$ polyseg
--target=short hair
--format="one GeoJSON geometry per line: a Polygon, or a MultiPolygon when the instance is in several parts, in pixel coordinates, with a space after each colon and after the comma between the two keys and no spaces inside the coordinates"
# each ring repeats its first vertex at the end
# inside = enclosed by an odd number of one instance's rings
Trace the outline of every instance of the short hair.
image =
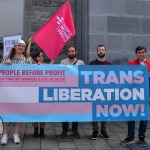
{"type": "Polygon", "coordinates": [[[146,53],[146,47],[142,46],[138,46],[137,48],[136,46],[135,53],[137,53],[139,51],[144,49],[146,53]]]}
{"type": "Polygon", "coordinates": [[[78,50],[73,46],[69,46],[67,49],[67,53],[70,47],[73,47],[75,50],[76,51],[78,50]]]}
{"type": "Polygon", "coordinates": [[[103,45],[101,44],[97,46],[97,52],[99,47],[104,47],[105,49],[106,51],[106,49],[105,45],[103,45]]]}

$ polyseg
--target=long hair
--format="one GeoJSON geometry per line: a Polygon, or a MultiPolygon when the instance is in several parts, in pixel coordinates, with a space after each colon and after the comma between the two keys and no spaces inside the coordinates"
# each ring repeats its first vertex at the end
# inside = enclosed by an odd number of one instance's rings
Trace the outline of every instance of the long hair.
{"type": "Polygon", "coordinates": [[[33,59],[37,64],[37,62],[36,58],[40,55],[41,52],[43,55],[43,52],[39,50],[38,50],[34,53],[33,58],[33,59]]]}
{"type": "MultiPolygon", "coordinates": [[[[13,47],[9,55],[8,56],[8,57],[11,61],[14,57],[15,55],[15,47],[13,47]]],[[[22,53],[26,59],[31,56],[26,52],[26,49],[25,52],[22,53]]]]}

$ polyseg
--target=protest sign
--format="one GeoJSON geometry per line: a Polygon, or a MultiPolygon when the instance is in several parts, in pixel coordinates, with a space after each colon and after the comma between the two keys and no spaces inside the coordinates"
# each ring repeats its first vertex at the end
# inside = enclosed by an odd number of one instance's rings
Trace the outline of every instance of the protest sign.
{"type": "Polygon", "coordinates": [[[4,58],[7,54],[8,56],[11,50],[14,46],[15,41],[21,39],[21,35],[17,35],[15,36],[3,37],[3,56],[4,58]]]}
{"type": "Polygon", "coordinates": [[[111,65],[97,66],[85,65],[81,66],[73,65],[51,65],[47,64],[35,65],[8,65],[0,64],[0,89],[1,93],[0,106],[0,115],[4,122],[53,122],[76,121],[82,122],[91,121],[117,121],[140,120],[149,120],[149,89],[148,72],[147,67],[140,65],[130,66],[132,65],[120,66],[111,65]]]}

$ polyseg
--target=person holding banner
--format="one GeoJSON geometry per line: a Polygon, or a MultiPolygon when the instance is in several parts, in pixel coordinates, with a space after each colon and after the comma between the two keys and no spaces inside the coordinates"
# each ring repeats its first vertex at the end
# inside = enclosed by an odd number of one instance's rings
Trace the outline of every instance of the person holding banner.
{"type": "MultiPolygon", "coordinates": [[[[45,136],[44,132],[44,128],[46,123],[44,122],[39,122],[41,123],[35,122],[33,123],[32,124],[34,128],[33,138],[34,136],[34,138],[38,138],[40,135],[40,138],[44,138],[45,136]],[[40,127],[40,134],[39,136],[38,129],[38,124],[40,127]]],[[[35,53],[33,58],[35,63],[38,64],[44,64],[44,54],[40,51],[36,51],[36,53],[35,53]]]]}
{"type": "MultiPolygon", "coordinates": [[[[69,46],[67,50],[68,58],[64,59],[60,62],[60,64],[67,65],[84,65],[84,62],[81,60],[79,60],[76,58],[77,52],[76,48],[72,46],[69,46]]],[[[78,139],[80,139],[80,134],[78,132],[78,122],[72,122],[72,132],[73,132],[72,136],[78,139]]],[[[67,133],[69,124],[68,122],[63,122],[62,125],[63,132],[62,130],[61,138],[63,139],[67,137],[67,133]]]]}
{"type": "MultiPolygon", "coordinates": [[[[32,59],[26,52],[25,47],[26,45],[24,41],[22,40],[17,40],[15,43],[14,49],[13,47],[9,55],[4,57],[3,61],[1,62],[4,64],[9,64],[7,65],[16,64],[32,64],[32,59]]],[[[3,145],[7,144],[8,138],[8,123],[4,122],[4,127],[3,134],[1,138],[1,141],[0,141],[2,145],[3,145]]],[[[15,144],[19,144],[20,142],[19,134],[18,134],[20,126],[20,123],[15,123],[14,129],[13,140],[15,144]]]]}
{"type": "MultiPolygon", "coordinates": [[[[44,128],[46,123],[44,122],[39,122],[41,123],[35,122],[33,123],[32,124],[34,128],[33,138],[34,137],[35,138],[39,138],[37,137],[44,138],[45,137],[44,128]],[[38,126],[40,126],[40,136],[38,132],[38,129],[39,131],[38,126]]],[[[36,51],[33,57],[34,63],[37,64],[44,64],[44,55],[42,51],[36,51]]],[[[51,59],[50,64],[53,64],[55,62],[52,60],[51,59]]],[[[28,54],[30,52],[29,48],[28,50],[28,54]]],[[[32,42],[31,39],[30,42],[32,42]]]]}
{"type": "MultiPolygon", "coordinates": [[[[137,59],[133,60],[128,63],[130,65],[144,65],[148,67],[148,72],[150,72],[150,60],[147,60],[146,57],[146,48],[143,46],[138,46],[135,50],[135,52],[137,59]]],[[[120,144],[125,145],[134,143],[135,129],[135,121],[128,121],[128,131],[127,138],[121,141],[120,140],[120,144]]],[[[145,134],[147,126],[148,121],[140,121],[139,130],[138,139],[139,137],[139,142],[140,146],[145,147],[147,146],[147,144],[145,140],[145,134]]]]}
{"type": "MultiPolygon", "coordinates": [[[[98,59],[94,60],[90,62],[90,65],[111,65],[112,63],[105,59],[106,51],[106,47],[103,45],[98,45],[97,47],[97,51],[98,59]]],[[[98,126],[98,122],[92,122],[93,129],[93,133],[91,137],[92,140],[96,140],[97,139],[99,127],[98,126]]],[[[103,138],[109,140],[110,138],[107,133],[106,130],[106,128],[107,122],[101,122],[101,134],[103,138]]]]}

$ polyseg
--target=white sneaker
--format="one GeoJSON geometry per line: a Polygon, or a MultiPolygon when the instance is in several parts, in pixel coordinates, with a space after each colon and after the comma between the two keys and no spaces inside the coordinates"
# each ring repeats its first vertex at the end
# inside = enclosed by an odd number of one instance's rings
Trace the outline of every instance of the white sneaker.
{"type": "Polygon", "coordinates": [[[7,134],[3,134],[1,138],[1,139],[0,143],[1,141],[1,145],[6,145],[7,143],[8,138],[7,134]]]}
{"type": "Polygon", "coordinates": [[[14,142],[15,144],[19,144],[20,143],[20,139],[18,134],[14,134],[13,137],[14,142]]]}

